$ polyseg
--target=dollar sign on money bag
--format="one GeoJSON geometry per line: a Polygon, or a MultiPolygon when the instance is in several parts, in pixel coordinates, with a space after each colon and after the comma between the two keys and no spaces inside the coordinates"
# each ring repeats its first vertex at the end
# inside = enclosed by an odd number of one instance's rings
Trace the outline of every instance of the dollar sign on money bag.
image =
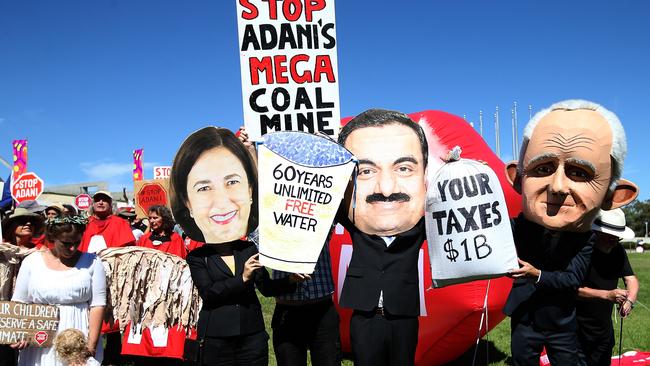
{"type": "Polygon", "coordinates": [[[459,256],[459,252],[453,248],[453,239],[449,239],[445,242],[444,246],[444,250],[448,253],[446,257],[452,262],[456,262],[457,257],[459,256]]]}

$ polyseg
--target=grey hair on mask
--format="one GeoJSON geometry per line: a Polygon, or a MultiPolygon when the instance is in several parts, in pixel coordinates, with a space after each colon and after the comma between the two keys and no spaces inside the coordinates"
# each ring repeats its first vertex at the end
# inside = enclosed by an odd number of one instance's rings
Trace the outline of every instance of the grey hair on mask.
{"type": "Polygon", "coordinates": [[[536,113],[531,119],[525,127],[523,133],[523,139],[519,155],[518,166],[518,174],[523,175],[523,162],[526,150],[532,134],[537,125],[545,116],[554,111],[559,110],[571,111],[578,110],[590,110],[598,113],[606,120],[612,131],[612,147],[610,154],[612,161],[612,175],[610,180],[609,191],[613,191],[622,175],[624,165],[624,161],[627,153],[627,145],[625,132],[619,118],[612,112],[598,104],[587,100],[572,99],[558,102],[536,113]]]}

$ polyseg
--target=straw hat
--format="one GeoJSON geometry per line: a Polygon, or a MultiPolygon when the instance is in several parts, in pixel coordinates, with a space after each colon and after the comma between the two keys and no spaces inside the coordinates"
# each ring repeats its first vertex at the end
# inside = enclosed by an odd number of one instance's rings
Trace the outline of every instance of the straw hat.
{"type": "Polygon", "coordinates": [[[631,239],[635,237],[635,232],[626,226],[626,221],[624,212],[619,208],[609,211],[601,210],[592,225],[592,230],[601,232],[615,236],[624,239],[631,239]]]}
{"type": "Polygon", "coordinates": [[[2,221],[3,233],[4,233],[6,229],[7,233],[19,218],[29,218],[34,228],[33,232],[34,236],[38,236],[41,232],[43,228],[44,224],[44,217],[39,214],[31,212],[27,209],[19,207],[14,210],[14,212],[2,221]]]}

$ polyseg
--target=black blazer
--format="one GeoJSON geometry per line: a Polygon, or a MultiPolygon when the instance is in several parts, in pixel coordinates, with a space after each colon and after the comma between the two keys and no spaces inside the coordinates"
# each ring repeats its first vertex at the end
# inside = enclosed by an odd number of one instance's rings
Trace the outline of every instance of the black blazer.
{"type": "Polygon", "coordinates": [[[199,315],[198,328],[200,336],[204,333],[209,337],[224,337],[244,335],[255,333],[265,329],[261,306],[255,291],[255,285],[264,296],[274,296],[295,291],[295,284],[290,283],[288,277],[276,280],[271,280],[265,267],[256,271],[252,280],[247,283],[243,282],[242,275],[245,263],[250,257],[258,252],[254,244],[244,241],[237,241],[232,243],[235,263],[235,276],[231,271],[212,245],[208,244],[196,249],[189,253],[186,259],[191,272],[192,279],[203,301],[203,305],[199,315]]]}
{"type": "Polygon", "coordinates": [[[395,240],[388,247],[380,236],[368,235],[358,230],[346,217],[339,217],[339,222],[344,225],[351,235],[353,247],[353,254],[348,268],[339,303],[341,306],[363,311],[371,311],[377,308],[381,290],[383,293],[383,307],[389,314],[403,316],[418,316],[420,311],[419,300],[419,280],[417,263],[421,246],[426,238],[424,217],[411,229],[396,236],[395,240]]]}
{"type": "Polygon", "coordinates": [[[591,259],[592,247],[590,239],[591,232],[580,233],[551,231],[526,219],[521,215],[512,221],[514,238],[519,258],[530,263],[541,271],[541,276],[538,282],[533,279],[519,279],[515,280],[503,310],[505,314],[511,316],[514,322],[521,322],[534,325],[539,329],[551,331],[574,330],[576,326],[575,310],[576,304],[576,291],[581,284],[587,272],[591,259]]]}

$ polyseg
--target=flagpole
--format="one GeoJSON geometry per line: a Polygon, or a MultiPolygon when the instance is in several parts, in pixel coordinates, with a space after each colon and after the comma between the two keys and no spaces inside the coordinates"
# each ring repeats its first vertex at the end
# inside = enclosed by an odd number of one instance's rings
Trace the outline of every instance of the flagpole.
{"type": "Polygon", "coordinates": [[[495,120],[495,133],[496,149],[496,153],[499,158],[501,157],[500,154],[500,149],[499,128],[499,109],[498,104],[496,107],[494,116],[495,120]]]}
{"type": "Polygon", "coordinates": [[[483,113],[481,109],[479,112],[479,128],[481,137],[483,137],[483,113]]]}

